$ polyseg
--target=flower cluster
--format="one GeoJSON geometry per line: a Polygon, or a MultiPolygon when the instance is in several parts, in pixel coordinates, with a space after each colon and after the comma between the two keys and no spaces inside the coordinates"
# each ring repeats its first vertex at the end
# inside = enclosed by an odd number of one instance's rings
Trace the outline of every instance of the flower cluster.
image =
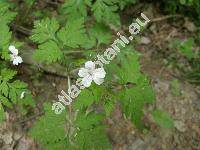
{"type": "Polygon", "coordinates": [[[98,85],[102,84],[104,80],[106,73],[104,69],[102,68],[97,68],[96,70],[95,65],[95,63],[91,61],[89,61],[85,63],[85,68],[81,68],[78,73],[78,74],[82,79],[82,83],[85,87],[89,87],[91,84],[93,80],[97,85],[98,85]]]}
{"type": "Polygon", "coordinates": [[[13,65],[17,65],[23,62],[22,58],[19,56],[18,55],[19,52],[17,51],[19,50],[14,47],[16,46],[10,45],[9,48],[8,48],[11,53],[10,55],[11,59],[11,60],[13,63],[13,65]]]}

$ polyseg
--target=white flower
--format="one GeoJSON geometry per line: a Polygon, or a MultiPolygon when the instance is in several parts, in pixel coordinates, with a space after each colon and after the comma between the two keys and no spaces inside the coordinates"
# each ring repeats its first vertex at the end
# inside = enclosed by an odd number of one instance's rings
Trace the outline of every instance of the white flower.
{"type": "Polygon", "coordinates": [[[23,62],[22,58],[19,56],[18,55],[18,49],[14,48],[16,47],[12,45],[10,47],[9,45],[9,49],[8,47],[9,51],[13,54],[10,54],[11,60],[12,62],[13,60],[13,65],[17,65],[23,62]]]}
{"type": "Polygon", "coordinates": [[[23,91],[20,96],[20,99],[23,99],[25,96],[25,91],[23,91]]]}
{"type": "Polygon", "coordinates": [[[91,61],[89,61],[85,63],[85,68],[81,68],[78,73],[79,76],[82,77],[82,83],[85,87],[89,87],[91,84],[93,80],[97,85],[98,85],[102,84],[104,81],[104,80],[106,73],[104,69],[105,68],[99,68],[95,69],[95,63],[91,61]]]}

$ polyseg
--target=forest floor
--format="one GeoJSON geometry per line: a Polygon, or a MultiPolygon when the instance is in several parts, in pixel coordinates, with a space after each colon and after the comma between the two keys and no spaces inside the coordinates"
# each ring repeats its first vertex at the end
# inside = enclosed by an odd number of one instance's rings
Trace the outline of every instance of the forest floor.
{"type": "MultiPolygon", "coordinates": [[[[134,48],[142,54],[141,60],[142,72],[148,75],[154,88],[156,95],[156,102],[153,107],[159,108],[168,112],[174,120],[175,128],[167,130],[152,125],[150,131],[143,132],[135,128],[131,122],[124,118],[119,105],[117,105],[111,117],[108,118],[105,122],[109,128],[107,132],[113,145],[113,149],[120,150],[175,150],[200,150],[200,106],[199,87],[190,84],[184,80],[179,80],[180,86],[180,96],[173,93],[173,88],[172,83],[174,79],[179,79],[179,73],[178,71],[173,69],[165,64],[162,57],[157,57],[163,53],[162,49],[166,50],[170,41],[175,37],[187,38],[191,37],[195,32],[183,25],[189,21],[183,18],[163,19],[163,15],[151,11],[152,17],[157,18],[162,17],[151,24],[149,28],[150,32],[144,31],[141,36],[142,38],[134,48]]],[[[29,83],[29,88],[36,97],[37,103],[37,107],[25,118],[17,114],[15,110],[13,110],[7,115],[8,121],[0,126],[0,145],[3,149],[10,150],[14,149],[19,150],[36,150],[41,149],[40,145],[27,136],[27,132],[35,121],[42,113],[42,104],[46,101],[56,100],[59,92],[67,89],[67,78],[62,77],[51,74],[36,72],[28,65],[22,65],[19,69],[19,78],[28,83],[29,83]]],[[[144,122],[149,120],[144,118],[144,122]]],[[[171,56],[170,53],[164,52],[171,56]]],[[[190,26],[193,23],[189,22],[190,26]]]]}

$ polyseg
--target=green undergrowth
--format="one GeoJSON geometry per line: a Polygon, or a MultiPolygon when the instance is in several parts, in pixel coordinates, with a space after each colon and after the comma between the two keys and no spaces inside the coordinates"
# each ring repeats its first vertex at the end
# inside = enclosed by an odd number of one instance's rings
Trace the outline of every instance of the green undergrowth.
{"type": "MultiPolygon", "coordinates": [[[[50,100],[44,100],[44,115],[37,119],[29,131],[29,135],[44,147],[44,149],[50,150],[65,149],[69,150],[80,149],[78,150],[86,149],[90,150],[95,149],[111,149],[112,145],[106,133],[108,128],[104,122],[109,117],[111,117],[117,103],[121,106],[125,119],[130,119],[135,126],[142,130],[148,127],[141,121],[145,114],[144,112],[149,112],[153,117],[155,122],[159,126],[166,128],[173,127],[173,122],[168,114],[160,110],[144,110],[146,105],[152,105],[156,100],[154,91],[147,76],[142,73],[139,60],[140,54],[135,50],[133,46],[129,46],[121,51],[115,60],[105,67],[107,74],[104,84],[100,86],[94,84],[89,88],[82,91],[78,98],[74,100],[70,108],[66,108],[66,111],[57,116],[52,110],[50,100]],[[102,108],[100,112],[98,108],[102,108]]],[[[114,29],[120,29],[121,25],[120,12],[124,10],[127,6],[135,4],[136,0],[98,0],[94,1],[90,0],[79,1],[73,0],[67,0],[56,8],[56,13],[52,15],[43,15],[33,16],[36,14],[29,11],[37,4],[35,0],[29,0],[23,5],[27,6],[27,12],[35,18],[30,37],[26,39],[36,47],[33,53],[33,59],[36,63],[40,63],[49,65],[56,64],[62,65],[70,71],[77,68],[86,61],[93,59],[92,54],[102,53],[101,49],[112,42],[114,29]]],[[[17,73],[18,67],[11,67],[10,56],[8,49],[9,45],[13,45],[20,50],[23,49],[23,43],[19,42],[12,33],[11,27],[13,23],[21,21],[21,24],[26,24],[26,15],[22,16],[21,12],[19,12],[19,8],[15,8],[15,3],[1,1],[0,4],[0,36],[0,69],[0,122],[5,120],[5,112],[9,112],[9,109],[16,109],[13,106],[19,107],[22,114],[26,115],[29,107],[35,107],[35,102],[29,89],[27,84],[17,79],[17,73]],[[21,98],[22,92],[25,92],[25,96],[21,98]]],[[[188,55],[187,50],[184,54],[188,55]]]]}

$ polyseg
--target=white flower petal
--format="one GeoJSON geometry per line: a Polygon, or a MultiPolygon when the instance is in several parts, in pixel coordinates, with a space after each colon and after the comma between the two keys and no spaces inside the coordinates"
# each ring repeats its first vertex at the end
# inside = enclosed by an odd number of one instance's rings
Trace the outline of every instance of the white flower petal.
{"type": "Polygon", "coordinates": [[[89,87],[91,85],[93,78],[92,80],[92,76],[88,75],[82,79],[82,83],[85,87],[89,87]]]}
{"type": "Polygon", "coordinates": [[[8,51],[14,51],[15,50],[15,46],[11,45],[10,45],[8,49],[10,50],[8,51]]]}
{"type": "Polygon", "coordinates": [[[18,60],[14,59],[13,61],[13,65],[18,65],[18,60]]]}
{"type": "Polygon", "coordinates": [[[93,73],[94,78],[105,78],[106,73],[104,69],[105,68],[97,68],[99,69],[95,69],[95,71],[93,73]]]}
{"type": "Polygon", "coordinates": [[[18,57],[15,57],[13,61],[13,65],[17,65],[23,62],[22,58],[20,56],[16,56],[18,57]]]}
{"type": "Polygon", "coordinates": [[[78,75],[81,77],[82,77],[82,83],[85,87],[89,87],[91,84],[94,79],[94,82],[98,85],[102,84],[104,81],[104,80],[106,73],[104,69],[105,68],[101,68],[95,69],[95,63],[91,61],[89,61],[85,63],[85,68],[81,68],[79,71],[78,75]]]}
{"type": "Polygon", "coordinates": [[[16,58],[20,64],[21,63],[23,62],[22,57],[18,56],[16,58]]]}
{"type": "Polygon", "coordinates": [[[20,96],[20,99],[23,99],[25,95],[25,91],[23,91],[20,96]]]}
{"type": "Polygon", "coordinates": [[[105,81],[103,80],[105,79],[101,78],[94,77],[93,79],[96,84],[99,85],[103,83],[105,81]]]}
{"type": "Polygon", "coordinates": [[[18,49],[16,49],[12,47],[10,48],[9,46],[9,51],[14,55],[18,55],[18,49]]]}
{"type": "Polygon", "coordinates": [[[91,61],[89,61],[85,63],[85,68],[90,70],[94,70],[95,68],[95,63],[91,61]]]}
{"type": "Polygon", "coordinates": [[[89,69],[81,68],[78,73],[79,76],[82,77],[87,77],[85,76],[89,75],[88,70],[89,69]]]}

